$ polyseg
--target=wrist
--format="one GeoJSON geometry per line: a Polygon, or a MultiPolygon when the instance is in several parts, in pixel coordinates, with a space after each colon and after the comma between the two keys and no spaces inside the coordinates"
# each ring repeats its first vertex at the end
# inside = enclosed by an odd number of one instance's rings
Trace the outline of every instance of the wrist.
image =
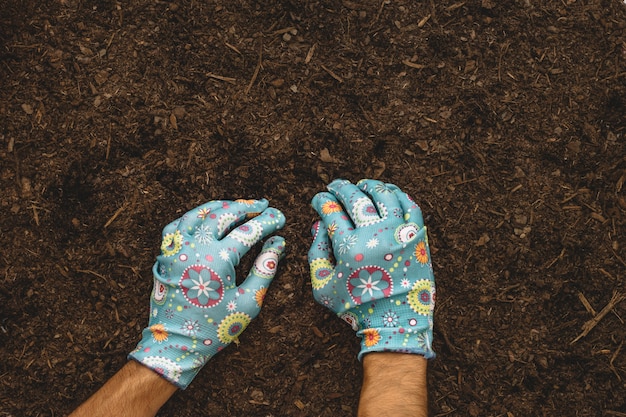
{"type": "Polygon", "coordinates": [[[71,414],[71,417],[104,417],[112,416],[129,417],[133,416],[150,417],[155,415],[160,408],[176,391],[176,386],[167,381],[152,370],[134,361],[130,361],[115,374],[108,382],[71,414]]]}
{"type": "Polygon", "coordinates": [[[197,339],[187,337],[174,331],[175,326],[168,326],[160,323],[146,328],[143,332],[142,339],[135,349],[127,357],[152,370],[180,389],[185,389],[191,382],[211,355],[204,355],[197,350],[199,346],[197,339]]]}
{"type": "Polygon", "coordinates": [[[372,352],[363,357],[363,384],[359,409],[359,417],[379,416],[383,415],[404,416],[426,416],[428,408],[427,403],[427,360],[419,355],[390,352],[372,352]]]}

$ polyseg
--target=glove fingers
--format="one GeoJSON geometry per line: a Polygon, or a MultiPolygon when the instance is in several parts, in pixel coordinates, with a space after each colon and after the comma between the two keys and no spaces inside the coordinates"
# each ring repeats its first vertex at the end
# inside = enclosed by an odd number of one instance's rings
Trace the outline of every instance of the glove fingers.
{"type": "Polygon", "coordinates": [[[280,210],[270,207],[262,211],[259,215],[240,225],[228,233],[221,241],[221,245],[223,253],[228,254],[234,266],[239,264],[240,257],[246,254],[252,246],[277,230],[281,229],[285,223],[285,218],[280,210]]]}
{"type": "Polygon", "coordinates": [[[284,258],[285,246],[285,241],[283,237],[279,236],[271,236],[265,243],[260,253],[257,257],[246,279],[239,287],[240,293],[242,290],[247,294],[251,294],[254,301],[253,309],[255,308],[260,310],[267,290],[275,276],[277,269],[280,260],[284,258]]]}
{"type": "Polygon", "coordinates": [[[197,233],[198,229],[202,229],[203,234],[209,234],[215,239],[219,240],[240,221],[249,216],[262,211],[268,207],[268,202],[264,199],[259,200],[240,200],[232,201],[224,200],[212,201],[195,208],[184,215],[180,220],[177,229],[190,235],[197,233]]]}
{"type": "MultiPolygon", "coordinates": [[[[328,185],[329,192],[333,194],[343,206],[350,217],[356,228],[363,227],[378,223],[386,217],[385,213],[379,213],[379,207],[372,199],[357,186],[345,180],[335,180],[328,185]]],[[[386,210],[380,209],[384,212],[386,210]]]]}
{"type": "Polygon", "coordinates": [[[313,240],[308,252],[308,261],[310,262],[316,259],[325,259],[332,260],[332,246],[326,224],[321,221],[317,221],[312,225],[311,232],[313,240]]]}
{"type": "Polygon", "coordinates": [[[412,222],[417,224],[420,228],[424,227],[424,224],[422,212],[418,205],[407,193],[403,192],[400,188],[393,184],[387,184],[390,189],[393,190],[399,202],[402,207],[404,214],[404,220],[407,222],[412,222]]]}
{"type": "Polygon", "coordinates": [[[336,229],[344,231],[353,230],[355,227],[350,217],[349,213],[346,212],[344,207],[338,199],[333,194],[326,192],[320,192],[312,200],[312,206],[318,213],[326,225],[334,224],[336,229]]]}
{"type": "Polygon", "coordinates": [[[323,222],[319,221],[312,226],[313,241],[308,253],[308,259],[310,267],[310,276],[313,289],[313,294],[315,299],[320,302],[322,290],[332,278],[334,274],[335,264],[330,239],[326,225],[323,222]]]}
{"type": "Polygon", "coordinates": [[[228,201],[216,200],[218,201],[211,201],[203,204],[187,212],[178,219],[167,225],[164,231],[173,232],[176,230],[189,234],[193,234],[198,224],[202,223],[211,219],[216,219],[215,211],[222,208],[224,204],[228,204],[228,201]]]}
{"type": "Polygon", "coordinates": [[[378,213],[381,219],[385,219],[389,216],[398,219],[403,220],[403,210],[396,194],[387,184],[379,180],[363,179],[357,183],[357,187],[366,194],[368,195],[372,202],[374,202],[378,213]]]}

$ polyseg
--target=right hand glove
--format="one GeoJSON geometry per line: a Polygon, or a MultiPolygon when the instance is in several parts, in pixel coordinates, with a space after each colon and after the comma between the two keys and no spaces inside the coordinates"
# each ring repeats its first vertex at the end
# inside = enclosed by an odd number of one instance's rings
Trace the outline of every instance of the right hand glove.
{"type": "Polygon", "coordinates": [[[313,198],[312,205],[322,218],[313,227],[314,240],[308,255],[314,298],[349,323],[362,339],[359,360],[368,352],[387,351],[419,354],[432,359],[435,355],[432,348],[433,315],[435,299],[435,284],[426,231],[420,209],[412,199],[395,185],[373,180],[362,180],[355,185],[345,180],[335,180],[327,186],[328,192],[321,192],[313,198]]]}

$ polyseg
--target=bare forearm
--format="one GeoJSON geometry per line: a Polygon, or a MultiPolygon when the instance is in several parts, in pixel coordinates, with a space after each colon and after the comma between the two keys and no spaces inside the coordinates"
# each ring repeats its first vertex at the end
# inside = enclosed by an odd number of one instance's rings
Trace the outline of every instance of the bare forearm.
{"type": "Polygon", "coordinates": [[[68,417],[102,417],[106,416],[131,417],[153,417],[164,403],[173,395],[177,388],[166,380],[148,368],[134,361],[130,361],[112,377],[112,378],[68,417]]]}
{"type": "Polygon", "coordinates": [[[402,417],[424,417],[428,416],[427,384],[426,373],[428,361],[421,356],[409,354],[388,352],[374,352],[363,356],[363,368],[364,376],[359,405],[358,417],[383,417],[387,416],[402,417]]]}

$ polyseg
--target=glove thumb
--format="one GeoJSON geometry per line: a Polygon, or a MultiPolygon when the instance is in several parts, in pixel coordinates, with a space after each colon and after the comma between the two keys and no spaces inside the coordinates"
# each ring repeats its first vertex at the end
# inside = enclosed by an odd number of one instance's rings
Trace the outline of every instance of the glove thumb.
{"type": "Polygon", "coordinates": [[[323,222],[319,221],[312,226],[313,241],[308,253],[308,259],[310,267],[310,274],[314,297],[319,303],[320,291],[332,278],[334,274],[335,265],[332,253],[332,245],[326,225],[323,222]]]}
{"type": "Polygon", "coordinates": [[[246,279],[239,287],[240,291],[242,290],[246,292],[255,291],[262,287],[268,288],[275,276],[279,261],[284,257],[285,245],[285,239],[280,236],[271,236],[265,243],[260,253],[257,257],[246,279]]]}

